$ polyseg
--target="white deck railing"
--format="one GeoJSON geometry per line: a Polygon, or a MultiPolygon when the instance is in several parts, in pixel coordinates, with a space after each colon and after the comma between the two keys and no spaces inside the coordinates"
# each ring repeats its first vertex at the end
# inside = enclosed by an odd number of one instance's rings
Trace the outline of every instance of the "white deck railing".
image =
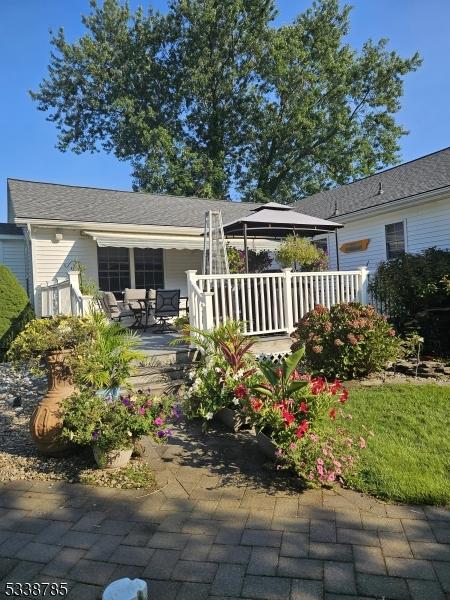
{"type": "Polygon", "coordinates": [[[79,286],[79,271],[69,271],[66,277],[60,277],[39,286],[37,290],[38,294],[38,312],[41,317],[53,317],[59,315],[85,316],[91,312],[92,300],[91,296],[82,295],[79,286]]]}
{"type": "Polygon", "coordinates": [[[221,275],[198,275],[196,271],[187,271],[190,318],[190,325],[206,331],[232,320],[244,321],[244,333],[256,335],[275,333],[292,333],[295,323],[318,304],[331,308],[335,303],[356,301],[367,303],[368,270],[366,266],[354,271],[294,272],[290,269],[285,269],[280,273],[221,275]]]}

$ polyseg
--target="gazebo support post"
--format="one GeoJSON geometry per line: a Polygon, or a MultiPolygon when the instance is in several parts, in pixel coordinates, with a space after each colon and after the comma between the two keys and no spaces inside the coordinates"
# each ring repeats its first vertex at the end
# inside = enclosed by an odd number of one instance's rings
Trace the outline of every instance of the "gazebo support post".
{"type": "Polygon", "coordinates": [[[337,229],[335,229],[335,236],[336,254],[336,263],[337,271],[341,270],[340,269],[339,253],[338,238],[337,229]]]}
{"type": "Polygon", "coordinates": [[[246,273],[249,273],[248,249],[247,230],[247,225],[245,222],[243,227],[244,239],[244,245],[245,263],[245,267],[246,273]]]}

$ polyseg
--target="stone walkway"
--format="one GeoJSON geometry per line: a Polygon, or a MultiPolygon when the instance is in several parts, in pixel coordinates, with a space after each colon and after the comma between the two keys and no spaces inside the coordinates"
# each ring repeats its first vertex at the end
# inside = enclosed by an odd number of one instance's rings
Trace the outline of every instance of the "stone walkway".
{"type": "Polygon", "coordinates": [[[150,495],[138,490],[126,491],[49,482],[17,482],[0,485],[0,598],[5,597],[6,582],[64,582],[68,584],[70,600],[91,600],[99,598],[104,587],[113,580],[124,576],[145,578],[149,583],[150,600],[239,598],[277,600],[347,600],[359,598],[437,600],[450,598],[450,511],[442,508],[389,505],[350,491],[300,491],[297,482],[267,469],[251,435],[242,434],[235,436],[219,429],[205,437],[192,426],[183,430],[168,447],[147,447],[148,459],[157,471],[161,490],[150,495]]]}

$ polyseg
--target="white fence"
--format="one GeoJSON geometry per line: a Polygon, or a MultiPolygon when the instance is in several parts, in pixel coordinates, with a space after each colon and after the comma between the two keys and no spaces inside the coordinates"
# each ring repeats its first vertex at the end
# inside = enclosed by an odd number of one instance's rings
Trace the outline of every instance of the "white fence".
{"type": "Polygon", "coordinates": [[[66,315],[83,316],[91,312],[92,300],[91,296],[82,295],[79,288],[79,271],[70,271],[66,278],[57,278],[38,287],[39,300],[39,312],[41,317],[52,317],[58,315],[66,315]]]}
{"type": "Polygon", "coordinates": [[[292,333],[295,323],[318,304],[331,308],[335,303],[356,301],[367,303],[368,270],[366,266],[354,271],[294,272],[286,268],[280,273],[223,275],[198,275],[196,271],[187,271],[190,320],[191,326],[204,330],[212,329],[231,320],[244,321],[244,333],[256,335],[275,333],[292,333]]]}

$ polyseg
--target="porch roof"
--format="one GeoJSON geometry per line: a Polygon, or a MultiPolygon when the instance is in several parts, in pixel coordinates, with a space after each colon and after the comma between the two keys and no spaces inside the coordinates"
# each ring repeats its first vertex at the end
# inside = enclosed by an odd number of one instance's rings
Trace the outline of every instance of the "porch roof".
{"type": "MultiPolygon", "coordinates": [[[[155,234],[138,234],[84,230],[82,234],[93,239],[99,247],[117,247],[140,248],[167,249],[192,250],[203,250],[203,238],[198,235],[187,236],[175,235],[170,236],[166,234],[157,235],[155,234]]],[[[258,249],[275,250],[278,246],[278,242],[270,240],[259,240],[253,244],[255,250],[258,249]]],[[[232,245],[242,250],[244,246],[243,240],[233,240],[232,245]]]]}

